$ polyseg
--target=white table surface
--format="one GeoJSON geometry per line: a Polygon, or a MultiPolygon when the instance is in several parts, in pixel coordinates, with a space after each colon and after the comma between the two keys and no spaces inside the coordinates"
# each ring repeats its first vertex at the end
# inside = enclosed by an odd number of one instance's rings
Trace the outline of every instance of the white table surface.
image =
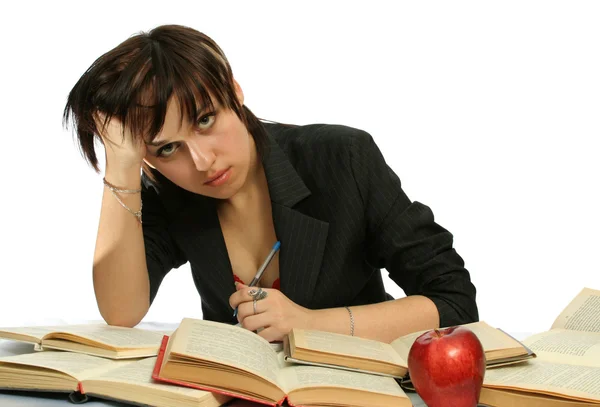
{"type": "MultiPolygon", "coordinates": [[[[7,391],[0,391],[0,407],[66,407],[75,405],[68,401],[66,393],[17,392],[7,391]]],[[[33,345],[31,344],[5,340],[0,339],[0,356],[7,356],[33,352],[33,345]]],[[[83,404],[82,406],[97,407],[125,407],[130,405],[118,402],[94,399],[83,404]]],[[[179,324],[142,323],[136,327],[146,329],[169,330],[174,330],[179,324]]],[[[426,405],[416,393],[406,392],[412,402],[414,407],[426,407],[426,405]]],[[[252,403],[240,400],[232,405],[236,407],[259,407],[264,405],[256,403],[252,403]]],[[[528,335],[523,334],[510,334],[518,339],[522,339],[528,335]]],[[[59,325],[54,323],[49,324],[50,325],[59,325]]]]}

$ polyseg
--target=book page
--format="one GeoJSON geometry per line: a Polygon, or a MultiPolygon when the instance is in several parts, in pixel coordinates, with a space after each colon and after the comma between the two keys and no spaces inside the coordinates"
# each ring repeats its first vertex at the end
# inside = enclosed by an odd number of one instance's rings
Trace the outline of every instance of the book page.
{"type": "Polygon", "coordinates": [[[518,364],[486,370],[484,380],[484,386],[524,389],[556,394],[563,394],[568,396],[600,401],[600,368],[596,367],[554,363],[536,359],[518,364]]]}
{"type": "Polygon", "coordinates": [[[21,340],[34,341],[40,343],[44,335],[52,332],[61,327],[43,326],[37,326],[35,327],[10,327],[0,328],[0,338],[5,338],[9,339],[21,340]],[[15,336],[24,337],[19,339],[15,336]]]}
{"type": "Polygon", "coordinates": [[[380,393],[407,397],[394,378],[333,368],[299,365],[285,362],[283,353],[279,353],[278,358],[280,369],[279,375],[281,379],[284,390],[288,393],[296,389],[312,387],[330,387],[354,389],[358,389],[370,392],[380,393]]]}
{"type": "Polygon", "coordinates": [[[551,329],[565,329],[577,331],[600,332],[600,291],[584,288],[568,305],[555,320],[551,329]]]}
{"type": "MultiPolygon", "coordinates": [[[[495,352],[506,349],[515,348],[521,348],[525,352],[524,348],[518,341],[496,328],[492,327],[483,321],[471,323],[462,325],[462,326],[471,330],[479,339],[486,354],[495,352]]],[[[403,336],[393,341],[391,345],[401,357],[408,360],[408,354],[412,345],[416,338],[428,330],[424,330],[403,336]]]]}
{"type": "Polygon", "coordinates": [[[566,363],[600,367],[600,333],[590,332],[583,332],[559,329],[554,329],[549,331],[533,335],[527,338],[524,342],[541,359],[557,363],[566,363]]]}
{"type": "Polygon", "coordinates": [[[390,344],[358,337],[326,332],[309,330],[293,330],[294,343],[296,347],[322,352],[335,354],[348,355],[359,358],[370,359],[384,362],[406,367],[406,363],[394,350],[390,344]]]}
{"type": "Polygon", "coordinates": [[[217,322],[185,318],[173,336],[174,340],[170,352],[199,359],[212,361],[246,370],[264,378],[279,386],[277,375],[278,367],[277,354],[272,348],[269,342],[256,334],[244,328],[217,322]]]}
{"type": "Polygon", "coordinates": [[[157,357],[150,357],[135,361],[125,363],[121,366],[93,375],[89,375],[86,379],[90,381],[104,381],[120,383],[128,383],[141,386],[160,389],[176,393],[186,394],[196,398],[208,393],[203,391],[187,387],[168,384],[157,382],[152,379],[152,372],[156,362],[157,357]]]}
{"type": "Polygon", "coordinates": [[[97,372],[114,368],[119,362],[108,359],[82,354],[58,351],[45,351],[5,357],[0,358],[0,363],[14,363],[24,365],[42,367],[62,372],[67,374],[79,380],[87,373],[93,371],[97,372]]]}
{"type": "Polygon", "coordinates": [[[128,403],[142,405],[160,405],[202,406],[206,405],[211,406],[223,405],[232,397],[225,395],[201,390],[188,387],[158,382],[151,378],[157,357],[148,357],[133,361],[128,361],[113,369],[88,376],[82,383],[84,392],[98,396],[106,396],[118,400],[127,400],[128,403]]]}
{"type": "Polygon", "coordinates": [[[64,339],[69,337],[69,335],[81,337],[117,348],[146,348],[159,347],[163,337],[166,333],[162,331],[155,331],[106,325],[104,324],[90,324],[88,325],[81,325],[65,326],[48,335],[44,338],[57,338],[64,339]]]}

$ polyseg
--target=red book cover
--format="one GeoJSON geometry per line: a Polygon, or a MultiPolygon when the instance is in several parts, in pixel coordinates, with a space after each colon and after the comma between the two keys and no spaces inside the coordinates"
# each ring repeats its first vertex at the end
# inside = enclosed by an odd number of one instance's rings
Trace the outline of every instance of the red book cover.
{"type": "Polygon", "coordinates": [[[219,388],[217,388],[190,383],[164,378],[160,376],[160,371],[169,339],[169,336],[165,335],[162,340],[155,366],[153,370],[152,378],[157,381],[183,386],[216,393],[227,395],[235,398],[239,398],[262,404],[273,406],[282,406],[286,399],[286,396],[278,402],[273,404],[263,400],[253,398],[243,394],[236,393],[219,388]]]}

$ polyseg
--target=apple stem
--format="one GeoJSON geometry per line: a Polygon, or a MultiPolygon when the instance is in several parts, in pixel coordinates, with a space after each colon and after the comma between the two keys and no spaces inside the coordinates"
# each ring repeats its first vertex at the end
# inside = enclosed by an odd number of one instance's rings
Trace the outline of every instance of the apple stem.
{"type": "Polygon", "coordinates": [[[439,338],[443,336],[438,329],[434,329],[436,336],[439,338]]]}

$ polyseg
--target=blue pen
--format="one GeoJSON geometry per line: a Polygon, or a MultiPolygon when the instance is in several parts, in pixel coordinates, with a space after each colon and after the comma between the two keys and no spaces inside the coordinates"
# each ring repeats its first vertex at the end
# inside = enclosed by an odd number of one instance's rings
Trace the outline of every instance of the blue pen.
{"type": "MultiPolygon", "coordinates": [[[[282,244],[278,241],[277,241],[269,254],[266,259],[257,272],[255,276],[250,283],[248,287],[254,287],[259,281],[263,273],[267,267],[270,263],[272,259],[279,249],[282,244]]],[[[238,311],[237,306],[232,316],[236,317],[238,311]]]]}

